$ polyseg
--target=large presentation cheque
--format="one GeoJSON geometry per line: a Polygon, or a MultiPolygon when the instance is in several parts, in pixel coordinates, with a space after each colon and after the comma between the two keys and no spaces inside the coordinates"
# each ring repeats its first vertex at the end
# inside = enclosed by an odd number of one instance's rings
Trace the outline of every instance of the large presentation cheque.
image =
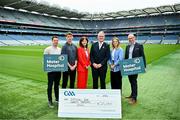
{"type": "Polygon", "coordinates": [[[121,109],[121,94],[120,90],[102,89],[60,89],[59,92],[59,102],[58,113],[58,117],[77,118],[122,118],[121,109]]]}

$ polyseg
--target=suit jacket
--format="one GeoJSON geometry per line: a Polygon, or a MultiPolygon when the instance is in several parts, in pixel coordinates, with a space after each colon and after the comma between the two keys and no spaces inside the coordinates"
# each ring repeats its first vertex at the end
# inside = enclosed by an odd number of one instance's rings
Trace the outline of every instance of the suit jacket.
{"type": "Polygon", "coordinates": [[[89,49],[87,49],[88,53],[88,59],[85,52],[85,51],[83,47],[79,47],[77,51],[78,51],[78,60],[77,67],[77,71],[79,71],[83,72],[87,70],[86,67],[90,65],[90,56],[89,49]]]}
{"type": "Polygon", "coordinates": [[[90,55],[91,64],[96,63],[97,64],[101,64],[103,68],[104,67],[107,67],[107,61],[109,60],[110,54],[110,48],[108,44],[104,42],[103,43],[100,49],[99,48],[99,43],[97,42],[93,44],[92,45],[90,55]]]}
{"type": "MultiPolygon", "coordinates": [[[[140,43],[135,43],[132,55],[132,58],[139,57],[143,57],[143,59],[145,67],[146,67],[146,58],[145,57],[143,45],[139,44],[140,43]]],[[[129,51],[130,45],[127,45],[126,48],[125,55],[125,59],[128,59],[129,57],[129,51]]]]}

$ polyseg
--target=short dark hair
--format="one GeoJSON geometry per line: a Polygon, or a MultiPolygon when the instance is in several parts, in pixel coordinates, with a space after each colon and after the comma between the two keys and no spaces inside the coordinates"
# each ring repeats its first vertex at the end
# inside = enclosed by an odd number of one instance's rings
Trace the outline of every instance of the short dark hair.
{"type": "Polygon", "coordinates": [[[65,36],[69,35],[73,35],[72,36],[74,35],[70,32],[67,32],[65,35],[65,36]]]}
{"type": "Polygon", "coordinates": [[[58,38],[58,36],[54,35],[53,37],[52,35],[52,41],[54,38],[58,38]]]}
{"type": "Polygon", "coordinates": [[[88,41],[89,41],[87,37],[85,36],[84,36],[80,38],[79,42],[79,46],[84,47],[82,43],[83,40],[86,40],[87,41],[87,45],[85,46],[87,49],[88,45],[88,41]]]}

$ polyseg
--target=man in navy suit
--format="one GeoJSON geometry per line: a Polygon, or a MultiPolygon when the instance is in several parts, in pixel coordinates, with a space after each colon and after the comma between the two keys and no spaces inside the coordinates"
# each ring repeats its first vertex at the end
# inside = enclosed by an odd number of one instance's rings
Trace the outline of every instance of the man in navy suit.
{"type": "MultiPolygon", "coordinates": [[[[130,59],[138,57],[143,57],[145,68],[146,66],[146,60],[145,58],[143,45],[140,44],[136,42],[136,38],[134,34],[129,34],[128,37],[129,45],[126,46],[125,57],[125,59],[130,59]]],[[[129,103],[131,104],[135,104],[137,101],[137,91],[138,87],[137,82],[138,74],[133,74],[135,75],[130,75],[128,76],[131,87],[131,95],[127,97],[125,97],[129,99],[129,103]]]]}
{"type": "Polygon", "coordinates": [[[91,64],[92,68],[93,85],[93,89],[98,89],[98,79],[100,76],[100,81],[101,89],[106,89],[105,81],[106,77],[107,67],[107,62],[110,56],[110,49],[108,44],[104,42],[105,38],[105,33],[102,31],[101,30],[98,34],[97,39],[98,37],[98,42],[94,43],[91,48],[90,55],[91,64]]]}

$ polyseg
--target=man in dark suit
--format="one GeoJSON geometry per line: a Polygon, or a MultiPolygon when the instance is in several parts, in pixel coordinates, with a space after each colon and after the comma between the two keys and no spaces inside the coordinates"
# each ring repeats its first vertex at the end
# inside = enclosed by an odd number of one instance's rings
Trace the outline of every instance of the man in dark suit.
{"type": "Polygon", "coordinates": [[[100,76],[100,81],[101,89],[106,89],[105,81],[106,77],[107,67],[107,62],[110,56],[110,49],[108,44],[104,42],[105,37],[105,33],[102,31],[101,30],[98,34],[97,39],[98,37],[98,42],[94,43],[91,48],[90,55],[91,64],[92,68],[93,85],[93,89],[98,89],[98,79],[100,76]]]}
{"type": "MultiPolygon", "coordinates": [[[[130,59],[138,57],[143,57],[145,68],[146,66],[146,60],[145,58],[143,45],[140,44],[136,42],[136,38],[135,35],[131,34],[128,35],[129,45],[126,46],[125,57],[125,59],[130,59]]],[[[137,101],[137,91],[138,87],[137,82],[138,74],[133,74],[135,75],[130,75],[128,76],[130,84],[131,84],[131,95],[125,98],[128,98],[129,99],[129,103],[131,104],[135,104],[137,101]]]]}

